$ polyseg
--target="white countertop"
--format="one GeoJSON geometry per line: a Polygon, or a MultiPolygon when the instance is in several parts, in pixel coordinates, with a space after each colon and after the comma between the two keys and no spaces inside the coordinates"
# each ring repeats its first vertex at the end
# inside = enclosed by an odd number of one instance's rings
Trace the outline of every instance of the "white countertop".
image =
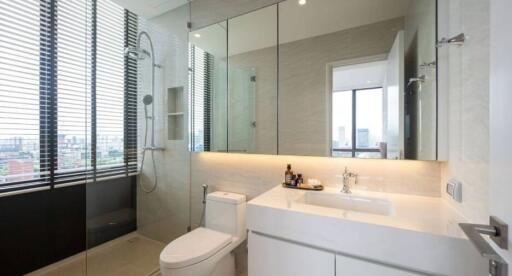
{"type": "MultiPolygon", "coordinates": [[[[466,238],[457,224],[466,220],[455,210],[441,198],[387,193],[353,190],[351,195],[356,195],[375,197],[388,199],[392,202],[394,210],[393,214],[389,216],[385,215],[376,215],[374,214],[309,205],[296,202],[296,199],[304,195],[306,191],[300,190],[283,188],[280,185],[250,201],[248,205],[271,207],[321,216],[332,217],[341,219],[361,222],[415,231],[460,238],[466,238]]],[[[325,187],[324,191],[319,191],[320,193],[325,192],[336,193],[340,190],[330,187],[325,187]]]]}
{"type": "MultiPolygon", "coordinates": [[[[249,231],[288,241],[311,246],[344,255],[405,268],[430,275],[482,275],[486,270],[486,263],[465,237],[458,226],[458,222],[465,222],[464,218],[460,215],[441,198],[353,190],[353,195],[371,197],[384,198],[392,202],[393,210],[390,215],[380,215],[323,207],[301,203],[301,199],[307,191],[283,188],[280,185],[249,201],[247,209],[247,227],[249,231]]],[[[328,187],[319,193],[339,193],[338,189],[328,187]]]]}

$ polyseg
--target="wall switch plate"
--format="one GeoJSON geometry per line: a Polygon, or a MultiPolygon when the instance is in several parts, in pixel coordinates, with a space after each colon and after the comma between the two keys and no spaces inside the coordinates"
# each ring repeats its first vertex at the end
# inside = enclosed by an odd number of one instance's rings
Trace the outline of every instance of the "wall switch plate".
{"type": "Polygon", "coordinates": [[[450,179],[446,184],[446,193],[454,200],[458,202],[462,202],[462,183],[459,181],[455,179],[450,179]]]}

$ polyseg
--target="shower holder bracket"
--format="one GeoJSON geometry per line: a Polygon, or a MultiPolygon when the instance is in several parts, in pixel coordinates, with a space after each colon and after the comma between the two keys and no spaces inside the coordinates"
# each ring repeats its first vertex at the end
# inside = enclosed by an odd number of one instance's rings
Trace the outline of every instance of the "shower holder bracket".
{"type": "Polygon", "coordinates": [[[455,45],[460,46],[464,45],[464,44],[468,37],[464,34],[466,33],[461,33],[457,35],[450,38],[443,37],[442,39],[437,42],[436,47],[439,48],[440,48],[446,45],[455,45]]]}

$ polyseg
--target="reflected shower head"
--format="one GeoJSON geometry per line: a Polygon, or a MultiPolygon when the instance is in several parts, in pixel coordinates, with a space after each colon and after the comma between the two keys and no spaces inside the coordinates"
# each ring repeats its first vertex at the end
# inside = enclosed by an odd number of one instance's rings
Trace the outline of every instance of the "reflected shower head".
{"type": "Polygon", "coordinates": [[[139,60],[143,60],[147,58],[151,57],[151,54],[147,51],[143,49],[136,47],[126,47],[124,52],[125,56],[127,56],[131,58],[139,60]]]}
{"type": "Polygon", "coordinates": [[[148,94],[143,97],[143,101],[144,105],[151,105],[153,101],[153,96],[148,94]]]}

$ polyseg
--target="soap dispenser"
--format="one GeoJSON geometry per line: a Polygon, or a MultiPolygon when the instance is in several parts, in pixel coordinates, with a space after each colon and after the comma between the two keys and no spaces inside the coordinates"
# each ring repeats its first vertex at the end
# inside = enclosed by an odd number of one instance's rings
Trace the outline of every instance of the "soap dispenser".
{"type": "Polygon", "coordinates": [[[287,164],[287,170],[285,172],[285,184],[290,185],[292,185],[294,175],[292,170],[291,168],[291,164],[287,164]]]}

